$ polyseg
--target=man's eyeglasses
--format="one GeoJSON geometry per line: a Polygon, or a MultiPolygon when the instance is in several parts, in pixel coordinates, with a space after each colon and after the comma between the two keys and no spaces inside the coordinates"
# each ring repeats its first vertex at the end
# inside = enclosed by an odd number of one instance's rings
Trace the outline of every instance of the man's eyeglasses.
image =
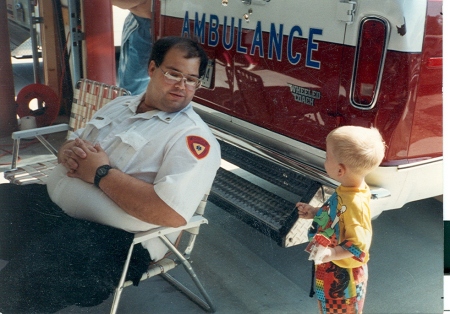
{"type": "Polygon", "coordinates": [[[197,89],[201,86],[201,80],[198,78],[193,76],[187,75],[184,74],[178,71],[170,69],[166,71],[164,71],[160,66],[159,68],[163,73],[165,77],[166,82],[171,84],[175,84],[184,80],[184,83],[187,89],[193,91],[197,89]]]}

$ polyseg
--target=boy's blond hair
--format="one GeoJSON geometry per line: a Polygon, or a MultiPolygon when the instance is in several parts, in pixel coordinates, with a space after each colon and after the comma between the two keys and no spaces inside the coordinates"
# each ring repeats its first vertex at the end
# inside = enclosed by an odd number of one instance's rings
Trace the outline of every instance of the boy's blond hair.
{"type": "Polygon", "coordinates": [[[330,145],[334,155],[338,162],[343,164],[354,172],[362,176],[364,176],[379,166],[384,157],[385,151],[385,143],[378,129],[373,127],[369,128],[357,126],[343,126],[335,129],[329,133],[326,139],[328,145],[330,145]]]}

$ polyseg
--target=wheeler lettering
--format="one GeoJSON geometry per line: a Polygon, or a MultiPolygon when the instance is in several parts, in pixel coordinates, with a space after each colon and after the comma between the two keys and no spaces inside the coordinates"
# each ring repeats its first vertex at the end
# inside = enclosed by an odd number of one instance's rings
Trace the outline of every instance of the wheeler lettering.
{"type": "Polygon", "coordinates": [[[291,92],[294,97],[295,101],[306,104],[314,107],[314,103],[315,99],[320,99],[322,94],[318,91],[313,90],[299,86],[291,84],[288,83],[291,92]]]}

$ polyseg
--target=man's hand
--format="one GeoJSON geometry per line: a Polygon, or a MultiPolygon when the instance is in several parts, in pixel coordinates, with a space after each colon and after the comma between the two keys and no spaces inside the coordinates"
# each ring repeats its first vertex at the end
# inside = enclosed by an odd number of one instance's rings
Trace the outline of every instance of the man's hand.
{"type": "Polygon", "coordinates": [[[74,178],[78,178],[89,183],[93,183],[97,168],[102,165],[109,164],[109,158],[99,144],[95,144],[94,146],[90,143],[77,138],[73,143],[73,145],[69,148],[65,147],[63,153],[64,158],[66,158],[65,166],[69,169],[67,176],[74,178]]]}
{"type": "MultiPolygon", "coordinates": [[[[84,150],[77,146],[77,141],[73,140],[64,144],[59,153],[58,158],[60,163],[67,168],[68,171],[71,172],[75,171],[78,167],[78,162],[73,158],[69,156],[72,156],[65,151],[71,151],[80,158],[86,158],[86,154],[84,150]]],[[[89,151],[96,152],[96,150],[91,142],[84,140],[76,139],[84,142],[89,151]]]]}

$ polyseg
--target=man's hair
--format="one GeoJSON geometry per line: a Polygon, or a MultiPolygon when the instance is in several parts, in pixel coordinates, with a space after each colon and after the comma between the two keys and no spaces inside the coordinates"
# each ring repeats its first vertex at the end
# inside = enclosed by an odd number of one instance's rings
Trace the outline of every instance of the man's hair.
{"type": "Polygon", "coordinates": [[[384,157],[385,151],[385,143],[378,129],[373,127],[369,128],[357,126],[342,126],[331,131],[326,138],[327,145],[331,145],[332,152],[339,163],[341,163],[348,167],[357,174],[364,176],[379,166],[384,157]]]}
{"type": "Polygon", "coordinates": [[[175,48],[185,53],[183,57],[187,59],[194,58],[200,58],[199,76],[201,77],[205,74],[208,61],[208,57],[203,49],[198,43],[191,39],[185,37],[171,36],[167,36],[169,37],[164,37],[158,40],[153,44],[152,51],[150,57],[149,64],[153,59],[156,64],[159,67],[163,62],[166,54],[170,49],[175,48]]]}

